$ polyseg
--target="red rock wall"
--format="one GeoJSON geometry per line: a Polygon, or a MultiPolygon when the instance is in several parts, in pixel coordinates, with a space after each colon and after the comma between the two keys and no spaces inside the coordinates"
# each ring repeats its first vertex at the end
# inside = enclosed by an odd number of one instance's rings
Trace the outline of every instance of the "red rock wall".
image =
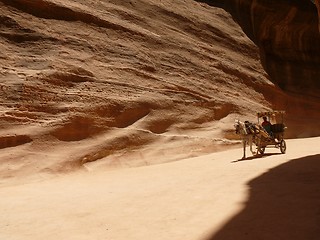
{"type": "Polygon", "coordinates": [[[315,0],[316,7],[317,7],[318,13],[319,23],[318,21],[319,32],[320,34],[320,0],[315,0]]]}
{"type": "MultiPolygon", "coordinates": [[[[263,66],[273,81],[285,90],[312,95],[320,96],[320,67],[320,36],[318,26],[318,15],[316,6],[309,0],[232,0],[226,1],[217,0],[213,1],[204,1],[210,4],[223,8],[231,13],[234,19],[238,22],[245,32],[259,47],[263,66]]],[[[315,1],[319,7],[319,0],[315,1]]]]}

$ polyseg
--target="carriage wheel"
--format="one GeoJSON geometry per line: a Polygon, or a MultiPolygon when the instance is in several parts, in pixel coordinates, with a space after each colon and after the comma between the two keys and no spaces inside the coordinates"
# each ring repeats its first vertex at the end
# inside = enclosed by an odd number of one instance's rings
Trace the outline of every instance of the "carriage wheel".
{"type": "Polygon", "coordinates": [[[286,142],[283,140],[281,140],[280,143],[280,150],[282,154],[285,154],[286,152],[286,142]]]}
{"type": "Polygon", "coordinates": [[[259,145],[258,150],[258,151],[260,154],[264,154],[265,150],[265,147],[264,146],[260,147],[259,145]]]}

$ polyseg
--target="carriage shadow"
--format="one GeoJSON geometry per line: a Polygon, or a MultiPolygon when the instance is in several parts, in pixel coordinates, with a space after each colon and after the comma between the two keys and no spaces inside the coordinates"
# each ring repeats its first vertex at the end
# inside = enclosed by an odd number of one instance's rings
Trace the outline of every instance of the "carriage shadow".
{"type": "Polygon", "coordinates": [[[265,153],[263,154],[259,154],[249,157],[242,159],[243,158],[236,160],[232,161],[232,163],[238,163],[236,162],[246,161],[255,160],[268,157],[276,155],[279,155],[283,153],[265,153]]]}

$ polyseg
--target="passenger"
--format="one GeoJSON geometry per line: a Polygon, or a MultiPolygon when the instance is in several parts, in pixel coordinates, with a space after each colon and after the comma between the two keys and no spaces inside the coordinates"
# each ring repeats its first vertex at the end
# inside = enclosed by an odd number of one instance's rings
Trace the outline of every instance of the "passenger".
{"type": "Polygon", "coordinates": [[[273,125],[268,121],[266,116],[264,116],[263,119],[264,120],[261,125],[262,125],[262,126],[267,132],[271,137],[272,135],[271,127],[273,125]]]}

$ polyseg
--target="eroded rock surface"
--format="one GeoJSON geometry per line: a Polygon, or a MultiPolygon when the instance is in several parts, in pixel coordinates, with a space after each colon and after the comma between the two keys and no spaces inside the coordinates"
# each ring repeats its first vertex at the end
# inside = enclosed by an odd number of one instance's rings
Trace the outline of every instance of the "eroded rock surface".
{"type": "MultiPolygon", "coordinates": [[[[286,32],[264,22],[260,11],[249,13],[249,1],[243,1],[244,5],[234,6],[230,11],[250,37],[259,45],[260,49],[250,40],[228,12],[220,8],[190,0],[185,1],[155,0],[120,1],[2,0],[0,4],[0,101],[0,137],[3,141],[0,151],[2,162],[0,169],[2,176],[17,177],[22,172],[32,174],[36,172],[46,173],[71,171],[94,161],[99,161],[105,167],[131,167],[166,162],[219,150],[222,146],[232,147],[238,140],[234,132],[233,125],[235,119],[256,121],[255,113],[262,110],[283,109],[287,111],[286,119],[288,127],[287,137],[320,135],[319,122],[319,101],[311,96],[310,88],[317,89],[319,85],[311,79],[317,75],[318,47],[310,38],[317,31],[315,15],[309,16],[310,26],[297,24],[305,18],[297,6],[295,11],[288,7],[288,22],[293,25],[281,25],[284,30],[299,27],[295,39],[293,33],[284,38],[286,32]],[[310,95],[290,95],[278,87],[285,89],[307,89],[310,95]],[[260,52],[263,56],[262,61],[270,76],[265,71],[261,63],[260,52]],[[255,25],[249,23],[253,17],[255,25]],[[263,22],[267,28],[259,27],[263,22]],[[298,76],[305,75],[302,81],[298,76]]],[[[270,10],[279,22],[283,15],[274,10],[270,10]]],[[[256,5],[262,12],[269,8],[265,5],[256,5]]],[[[314,11],[315,6],[311,3],[304,9],[314,11]]],[[[276,24],[276,19],[269,19],[276,24]]]]}

